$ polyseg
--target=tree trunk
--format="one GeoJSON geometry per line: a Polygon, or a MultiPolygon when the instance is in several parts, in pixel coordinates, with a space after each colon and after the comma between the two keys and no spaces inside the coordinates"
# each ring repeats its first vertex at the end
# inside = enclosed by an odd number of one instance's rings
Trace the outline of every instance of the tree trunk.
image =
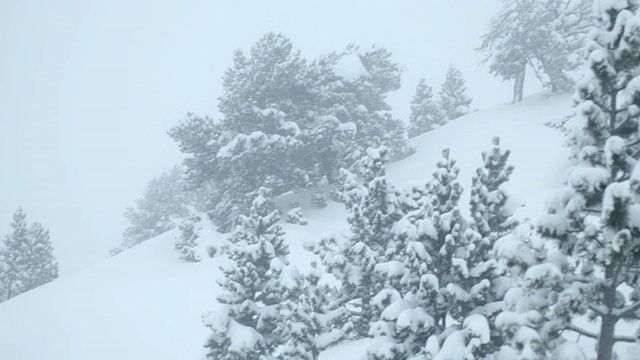
{"type": "Polygon", "coordinates": [[[513,104],[520,102],[523,100],[523,96],[524,84],[526,72],[526,62],[522,62],[520,70],[515,80],[513,98],[513,104]]]}
{"type": "Polygon", "coordinates": [[[612,360],[613,351],[613,347],[615,343],[614,334],[615,336],[615,331],[616,319],[609,315],[602,317],[602,321],[597,346],[597,360],[612,360]]]}
{"type": "MultiPolygon", "coordinates": [[[[612,360],[613,352],[613,347],[615,343],[615,326],[618,319],[611,313],[615,305],[616,295],[616,289],[614,285],[609,285],[604,290],[602,302],[605,306],[607,310],[607,314],[603,315],[601,319],[600,333],[597,342],[597,360],[612,360]]],[[[614,267],[611,265],[605,267],[605,279],[612,280],[614,271],[614,267]]]]}

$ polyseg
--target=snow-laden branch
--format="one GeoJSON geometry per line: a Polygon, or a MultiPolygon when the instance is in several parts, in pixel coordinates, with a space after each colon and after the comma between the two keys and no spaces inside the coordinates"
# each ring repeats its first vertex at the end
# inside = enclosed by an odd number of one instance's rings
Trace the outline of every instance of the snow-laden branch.
{"type": "Polygon", "coordinates": [[[624,318],[637,311],[640,310],[640,301],[639,301],[629,305],[617,310],[614,310],[613,315],[617,318],[624,318]]]}
{"type": "Polygon", "coordinates": [[[565,330],[567,330],[575,332],[583,336],[594,339],[598,339],[599,338],[599,334],[592,332],[586,330],[575,326],[573,325],[569,325],[565,327],[565,330]]]}

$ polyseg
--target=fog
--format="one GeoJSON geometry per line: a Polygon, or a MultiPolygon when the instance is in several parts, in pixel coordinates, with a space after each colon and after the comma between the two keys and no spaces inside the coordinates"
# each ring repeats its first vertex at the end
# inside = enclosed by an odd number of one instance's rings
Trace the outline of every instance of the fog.
{"type": "MultiPolygon", "coordinates": [[[[406,120],[409,112],[409,102],[419,78],[424,76],[436,89],[443,80],[448,64],[453,62],[463,72],[476,109],[511,100],[511,84],[502,82],[478,66],[478,57],[474,51],[491,15],[497,11],[497,0],[307,1],[182,1],[169,4],[152,1],[27,1],[0,1],[0,206],[0,235],[8,232],[12,213],[19,205],[24,208],[30,221],[37,221],[49,228],[63,277],[107,257],[107,250],[116,245],[126,224],[122,213],[143,191],[149,180],[180,161],[181,153],[165,133],[189,112],[217,116],[217,98],[221,91],[221,76],[232,60],[232,51],[237,48],[248,49],[260,36],[269,31],[281,32],[308,58],[343,48],[350,43],[365,46],[375,43],[389,49],[404,70],[402,89],[393,94],[390,100],[396,116],[406,120]]],[[[529,76],[526,93],[530,94],[541,87],[529,76]]]]}

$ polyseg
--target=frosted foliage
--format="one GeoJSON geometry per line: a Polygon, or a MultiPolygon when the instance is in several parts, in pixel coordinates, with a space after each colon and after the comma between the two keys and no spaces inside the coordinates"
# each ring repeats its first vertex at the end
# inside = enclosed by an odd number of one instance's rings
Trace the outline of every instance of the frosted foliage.
{"type": "Polygon", "coordinates": [[[597,360],[612,360],[614,345],[621,340],[613,333],[619,321],[638,318],[636,314],[617,309],[640,306],[636,299],[619,291],[623,286],[637,287],[637,267],[639,246],[631,234],[636,231],[637,183],[635,169],[640,148],[637,105],[640,100],[635,79],[640,69],[637,59],[640,52],[638,16],[634,14],[638,5],[625,1],[596,1],[594,9],[600,24],[590,35],[588,64],[588,72],[578,86],[575,98],[577,105],[574,118],[565,124],[567,143],[571,148],[577,164],[568,172],[565,188],[559,191],[547,202],[546,213],[537,221],[540,233],[552,240],[553,251],[548,253],[545,263],[532,266],[527,270],[522,287],[523,298],[510,308],[519,314],[526,314],[529,310],[538,314],[540,321],[531,321],[524,330],[516,332],[508,326],[503,327],[514,347],[529,343],[525,348],[532,354],[573,359],[577,352],[558,347],[563,341],[562,332],[570,329],[583,334],[585,329],[572,323],[573,318],[583,315],[600,323],[595,327],[597,360]]]}
{"type": "Polygon", "coordinates": [[[439,92],[440,101],[439,106],[442,113],[447,120],[453,120],[468,113],[472,100],[466,93],[466,89],[465,82],[460,71],[455,66],[450,65],[446,74],[444,83],[443,83],[439,92]]]}
{"type": "MultiPolygon", "coordinates": [[[[309,63],[284,35],[267,32],[246,54],[239,50],[234,54],[233,64],[223,76],[223,92],[219,102],[220,121],[191,115],[169,133],[186,156],[184,162],[189,186],[203,191],[205,196],[203,207],[224,230],[232,230],[237,216],[249,210],[258,185],[269,187],[276,196],[291,191],[306,190],[337,182],[340,168],[351,168],[367,147],[387,145],[393,157],[400,157],[411,153],[402,122],[393,118],[385,96],[400,87],[400,72],[387,50],[379,48],[361,50],[352,46],[341,53],[333,53],[309,63]]],[[[322,200],[318,199],[317,206],[324,207],[322,200]]]]}
{"type": "Polygon", "coordinates": [[[462,330],[456,331],[450,334],[446,339],[434,360],[467,360],[476,358],[474,354],[476,348],[490,341],[490,331],[488,323],[485,317],[481,315],[471,315],[465,319],[462,325],[462,330]]]}
{"type": "Polygon", "coordinates": [[[357,53],[352,53],[341,57],[333,67],[333,73],[340,78],[344,79],[345,81],[352,82],[361,78],[370,76],[363,64],[362,61],[357,53]]]}
{"type": "Polygon", "coordinates": [[[303,282],[297,270],[286,267],[288,250],[283,238],[284,233],[278,224],[279,216],[277,210],[273,210],[273,204],[270,191],[265,188],[260,188],[247,217],[242,215],[225,251],[232,264],[221,267],[224,277],[218,281],[224,292],[218,296],[218,302],[225,305],[225,315],[229,317],[225,331],[219,331],[219,323],[215,326],[209,326],[213,332],[206,344],[208,358],[221,359],[261,358],[267,349],[278,345],[278,338],[292,329],[276,327],[278,316],[287,302],[299,296],[298,290],[303,282]]]}
{"type": "MultiPolygon", "coordinates": [[[[409,125],[408,132],[411,137],[433,130],[445,123],[446,119],[438,105],[433,98],[433,91],[431,86],[427,85],[425,79],[420,79],[416,89],[416,92],[411,103],[411,112],[409,120],[409,125]]],[[[469,111],[467,110],[462,112],[465,113],[469,111]]]]}
{"type": "Polygon", "coordinates": [[[510,199],[509,194],[504,190],[503,186],[509,179],[514,167],[507,163],[510,153],[510,151],[500,147],[500,139],[496,136],[492,141],[492,147],[482,153],[483,167],[477,169],[475,174],[472,179],[472,183],[470,201],[470,208],[474,229],[479,232],[481,236],[485,237],[491,234],[495,236],[511,229],[517,224],[509,219],[515,210],[514,208],[507,206],[510,199]]]}
{"type": "Polygon", "coordinates": [[[130,224],[123,234],[123,240],[120,245],[120,249],[127,249],[153,237],[157,236],[176,227],[189,216],[189,208],[195,204],[196,194],[185,191],[186,183],[183,178],[183,172],[179,167],[175,167],[150,181],[142,197],[136,200],[135,207],[128,208],[125,212],[125,216],[130,224]]]}
{"type": "Polygon", "coordinates": [[[397,286],[407,273],[404,264],[395,258],[405,232],[392,230],[397,229],[396,224],[403,218],[403,211],[394,188],[388,184],[385,175],[385,166],[389,150],[385,147],[367,149],[365,155],[355,164],[360,176],[343,169],[343,184],[340,195],[348,211],[348,219],[351,229],[351,234],[345,242],[337,243],[332,248],[328,248],[323,256],[323,261],[328,271],[334,274],[342,284],[343,301],[358,300],[361,314],[354,318],[355,330],[363,336],[369,333],[371,325],[375,323],[384,308],[379,299],[381,294],[388,295],[387,285],[397,286]]]}
{"type": "Polygon", "coordinates": [[[58,278],[58,263],[53,254],[53,247],[49,236],[49,232],[38,223],[27,224],[25,212],[20,208],[13,215],[13,220],[10,226],[11,232],[5,236],[0,246],[0,302],[10,299],[15,296],[45,284],[58,278]]]}
{"type": "Polygon", "coordinates": [[[483,61],[488,63],[490,72],[503,79],[515,81],[513,102],[522,101],[526,73],[529,66],[545,86],[555,92],[571,90],[573,83],[572,72],[583,63],[580,53],[585,43],[587,31],[593,26],[591,0],[545,0],[539,1],[517,0],[501,0],[501,10],[491,20],[488,32],[482,36],[483,42],[478,50],[484,55],[483,61]]]}

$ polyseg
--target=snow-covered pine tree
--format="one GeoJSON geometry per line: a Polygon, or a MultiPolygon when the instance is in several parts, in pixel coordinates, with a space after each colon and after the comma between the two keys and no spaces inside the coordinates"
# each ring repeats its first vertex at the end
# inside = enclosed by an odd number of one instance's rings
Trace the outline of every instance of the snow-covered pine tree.
{"type": "Polygon", "coordinates": [[[618,322],[639,319],[640,302],[636,294],[640,293],[640,273],[637,265],[640,260],[639,220],[640,216],[640,167],[637,160],[640,153],[639,129],[640,105],[640,16],[636,14],[639,5],[634,1],[623,0],[619,1],[600,0],[593,3],[599,22],[599,28],[591,34],[588,49],[590,53],[588,61],[589,71],[578,87],[577,94],[578,104],[575,117],[565,124],[568,134],[568,142],[579,163],[567,174],[566,187],[549,200],[547,213],[542,216],[538,224],[542,234],[556,241],[561,254],[575,258],[577,271],[566,271],[552,263],[546,265],[563,284],[562,291],[555,290],[557,301],[553,308],[555,318],[562,320],[557,330],[571,330],[597,341],[597,360],[610,360],[614,358],[613,347],[619,341],[635,342],[637,337],[625,337],[614,333],[618,322]],[[599,330],[593,333],[572,324],[571,317],[585,313],[599,321],[599,330]],[[624,284],[634,290],[630,295],[619,290],[624,284]]]}
{"type": "Polygon", "coordinates": [[[416,91],[410,105],[411,107],[411,112],[409,122],[408,133],[410,137],[414,137],[420,134],[433,130],[443,124],[445,115],[440,110],[437,103],[433,100],[433,91],[424,78],[421,78],[417,86],[416,91]]]}
{"type": "Polygon", "coordinates": [[[515,80],[513,98],[514,103],[522,101],[527,66],[531,66],[539,78],[547,77],[544,85],[550,87],[554,92],[571,90],[573,83],[567,73],[577,68],[580,64],[580,57],[575,55],[582,49],[587,31],[593,24],[591,20],[591,0],[544,0],[540,1],[518,0],[501,0],[501,11],[491,20],[487,34],[482,36],[483,43],[477,50],[485,55],[483,63],[489,62],[489,69],[491,73],[505,80],[515,80]]]}
{"type": "Polygon", "coordinates": [[[446,121],[452,120],[464,115],[470,111],[470,106],[473,100],[466,94],[466,90],[465,82],[460,71],[452,64],[451,64],[448,69],[443,83],[439,91],[439,107],[446,121]]]}
{"type": "Polygon", "coordinates": [[[3,249],[0,253],[0,265],[4,269],[0,273],[0,281],[4,282],[2,287],[6,292],[3,297],[8,299],[58,278],[58,264],[53,254],[53,249],[48,230],[44,229],[40,223],[34,223],[29,226],[26,221],[26,215],[20,207],[13,215],[13,220],[11,224],[12,232],[6,236],[3,242],[3,249]]]}
{"type": "Polygon", "coordinates": [[[290,40],[280,34],[266,33],[251,49],[249,57],[239,51],[235,52],[233,66],[226,71],[223,80],[223,94],[220,98],[219,109],[223,117],[220,121],[190,115],[182,124],[170,130],[170,136],[179,143],[182,151],[190,155],[185,161],[188,177],[193,186],[209,188],[209,213],[222,225],[235,206],[243,214],[250,206],[258,186],[269,186],[276,195],[291,190],[308,186],[312,175],[316,176],[316,164],[304,158],[306,139],[301,138],[313,127],[318,126],[313,120],[313,95],[309,87],[314,83],[308,76],[307,63],[294,48],[290,40]]]}
{"type": "Polygon", "coordinates": [[[328,271],[334,274],[341,283],[341,296],[343,304],[349,303],[355,307],[353,319],[354,331],[358,337],[367,337],[371,323],[379,316],[374,309],[375,296],[387,285],[389,280],[383,270],[376,266],[390,260],[396,255],[398,249],[391,232],[392,225],[402,217],[393,188],[387,183],[384,166],[387,160],[387,149],[383,147],[376,149],[370,148],[365,156],[355,165],[360,171],[360,177],[346,170],[342,171],[344,178],[342,193],[342,199],[349,212],[348,221],[351,226],[351,235],[344,243],[334,244],[336,247],[322,254],[323,261],[328,271]]]}
{"type": "Polygon", "coordinates": [[[123,240],[119,248],[123,250],[130,248],[144,241],[159,235],[178,226],[182,220],[188,216],[189,208],[192,204],[194,195],[190,194],[186,189],[186,185],[183,179],[182,170],[177,166],[150,181],[142,197],[135,201],[135,207],[126,208],[125,215],[130,224],[123,233],[123,240]]]}
{"type": "MultiPolygon", "coordinates": [[[[441,358],[446,358],[452,343],[477,354],[481,344],[488,343],[488,331],[476,332],[478,324],[488,322],[484,317],[467,319],[476,301],[481,306],[492,299],[485,296],[488,280],[481,279],[481,285],[460,282],[460,277],[469,273],[466,261],[466,238],[471,231],[461,216],[457,206],[463,189],[457,181],[459,171],[447,148],[442,152],[443,157],[437,164],[437,168],[426,191],[413,191],[409,197],[414,199],[414,204],[422,204],[421,208],[413,211],[409,205],[405,218],[395,222],[392,233],[404,242],[396,246],[400,251],[394,260],[377,265],[392,270],[400,276],[399,287],[378,293],[376,302],[383,304],[380,320],[372,324],[370,333],[379,338],[369,350],[369,358],[390,360],[411,358],[420,354],[435,356],[439,353],[441,343],[443,347],[441,358]],[[461,331],[456,324],[448,323],[447,319],[452,317],[464,327],[461,331]],[[450,335],[455,334],[456,340],[444,340],[450,335]],[[415,199],[414,196],[421,194],[427,199],[415,199]]],[[[492,267],[482,264],[486,270],[492,267]]],[[[464,355],[471,356],[471,352],[464,355]]]]}
{"type": "Polygon", "coordinates": [[[493,235],[495,239],[516,225],[511,218],[514,210],[512,206],[507,206],[510,199],[508,194],[501,186],[508,181],[514,167],[507,163],[510,154],[509,150],[501,148],[499,136],[492,139],[492,148],[482,152],[483,166],[477,169],[472,181],[470,200],[470,210],[473,221],[472,226],[483,238],[493,235]]]}
{"type": "Polygon", "coordinates": [[[326,110],[326,114],[340,119],[341,123],[354,125],[355,134],[344,151],[346,158],[339,164],[345,168],[349,168],[364,155],[369,147],[376,148],[384,144],[388,149],[390,158],[399,158],[412,152],[406,141],[407,137],[403,122],[392,117],[390,105],[386,101],[387,94],[400,88],[401,72],[397,64],[392,61],[390,52],[383,48],[372,47],[364,50],[351,45],[341,53],[332,53],[319,59],[313,65],[319,75],[318,90],[318,102],[326,110]]]}
{"type": "Polygon", "coordinates": [[[280,279],[289,251],[283,237],[284,233],[278,222],[280,218],[278,211],[274,209],[272,198],[269,190],[261,187],[248,215],[240,217],[239,223],[230,239],[230,245],[226,252],[232,264],[222,267],[224,278],[219,283],[225,292],[217,297],[222,309],[213,313],[205,319],[205,323],[212,331],[205,345],[208,359],[222,360],[259,359],[270,358],[277,347],[286,343],[278,326],[279,313],[285,301],[295,299],[296,293],[287,290],[280,279]]]}
{"type": "Polygon", "coordinates": [[[301,207],[298,206],[291,209],[287,212],[287,217],[286,221],[289,223],[302,225],[306,225],[308,224],[308,220],[304,217],[301,207]]]}

